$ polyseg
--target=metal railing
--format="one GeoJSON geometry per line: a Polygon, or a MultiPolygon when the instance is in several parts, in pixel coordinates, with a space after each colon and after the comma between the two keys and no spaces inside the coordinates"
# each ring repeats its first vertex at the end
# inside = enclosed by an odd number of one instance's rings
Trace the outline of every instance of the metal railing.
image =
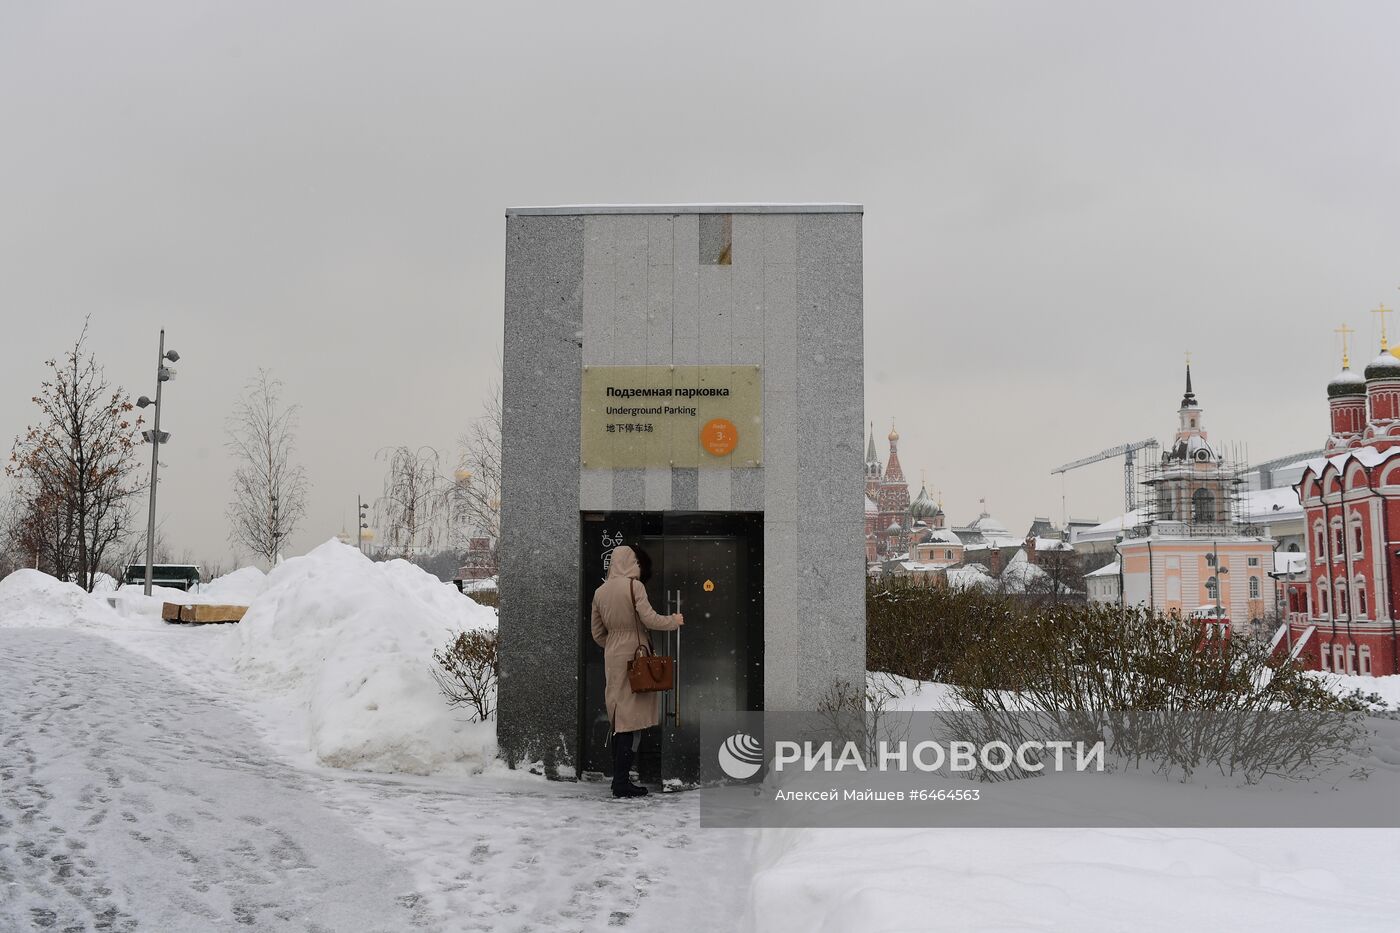
{"type": "Polygon", "coordinates": [[[1264,532],[1261,526],[1249,524],[1209,523],[1197,523],[1177,521],[1156,521],[1128,528],[1125,533],[1127,538],[1143,538],[1155,534],[1162,537],[1197,537],[1201,538],[1242,536],[1253,537],[1262,537],[1264,532]]]}

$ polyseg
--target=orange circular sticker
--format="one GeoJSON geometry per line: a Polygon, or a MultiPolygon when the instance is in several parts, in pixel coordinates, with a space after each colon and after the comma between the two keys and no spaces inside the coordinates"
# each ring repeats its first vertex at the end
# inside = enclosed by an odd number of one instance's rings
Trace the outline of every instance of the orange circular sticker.
{"type": "Polygon", "coordinates": [[[737,445],[738,439],[738,432],[736,427],[731,421],[721,418],[716,418],[706,423],[700,433],[701,445],[711,454],[717,456],[725,456],[731,453],[737,445]]]}

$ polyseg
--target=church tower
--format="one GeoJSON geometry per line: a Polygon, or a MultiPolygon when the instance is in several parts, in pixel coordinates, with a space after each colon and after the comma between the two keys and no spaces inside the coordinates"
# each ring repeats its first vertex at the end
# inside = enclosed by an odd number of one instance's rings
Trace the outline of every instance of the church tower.
{"type": "Polygon", "coordinates": [[[1241,484],[1238,467],[1213,446],[1204,428],[1203,407],[1194,390],[1193,375],[1188,361],[1176,435],[1156,463],[1149,465],[1144,483],[1149,493],[1145,512],[1133,529],[1114,545],[1120,559],[1121,600],[1124,606],[1140,605],[1164,613],[1177,613],[1211,627],[1207,632],[1221,633],[1221,626],[1246,625],[1260,621],[1276,608],[1271,577],[1276,542],[1255,528],[1239,522],[1238,491],[1241,484]]]}
{"type": "Polygon", "coordinates": [[[1231,521],[1231,504],[1237,479],[1225,460],[1210,444],[1203,423],[1203,409],[1194,392],[1189,362],[1186,367],[1185,391],[1180,404],[1178,430],[1169,450],[1163,455],[1161,463],[1146,482],[1152,492],[1154,518],[1165,521],[1204,525],[1225,524],[1231,521]]]}
{"type": "Polygon", "coordinates": [[[879,488],[883,473],[883,469],[877,454],[873,432],[873,421],[871,424],[865,464],[865,488],[867,496],[878,505],[879,488]]]}
{"type": "Polygon", "coordinates": [[[1352,332],[1351,328],[1344,326],[1337,331],[1342,335],[1342,370],[1329,382],[1327,389],[1331,426],[1331,432],[1326,441],[1325,454],[1331,456],[1360,445],[1368,422],[1367,381],[1362,375],[1350,370],[1348,348],[1346,342],[1347,335],[1352,332]]]}
{"type": "Polygon", "coordinates": [[[909,490],[899,460],[897,447],[899,435],[893,424],[889,436],[889,455],[879,485],[875,500],[879,510],[877,528],[883,529],[887,538],[885,542],[886,552],[890,554],[901,552],[907,545],[906,537],[910,524],[909,508],[910,504],[909,490]]]}

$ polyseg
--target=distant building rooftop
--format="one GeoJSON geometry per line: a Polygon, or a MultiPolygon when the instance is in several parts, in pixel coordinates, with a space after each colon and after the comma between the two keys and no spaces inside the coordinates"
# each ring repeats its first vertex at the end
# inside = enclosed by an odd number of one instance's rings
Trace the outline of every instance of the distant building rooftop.
{"type": "Polygon", "coordinates": [[[863,213],[863,205],[850,203],[731,203],[698,204],[625,204],[506,207],[505,216],[552,215],[672,214],[733,214],[756,213],[791,214],[806,213],[863,213]]]}

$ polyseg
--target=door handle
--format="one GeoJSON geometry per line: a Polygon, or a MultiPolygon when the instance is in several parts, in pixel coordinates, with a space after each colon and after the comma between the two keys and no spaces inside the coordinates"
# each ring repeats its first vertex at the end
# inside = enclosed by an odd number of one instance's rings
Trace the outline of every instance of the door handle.
{"type": "MultiPolygon", "coordinates": [[[[673,691],[664,691],[662,699],[664,718],[673,720],[675,716],[673,691]]],[[[666,612],[668,616],[674,613],[673,591],[668,588],[665,592],[665,602],[666,612]]],[[[673,657],[672,630],[666,630],[665,635],[665,651],[668,656],[673,657]]]]}
{"type": "MultiPolygon", "coordinates": [[[[678,728],[681,723],[681,642],[682,626],[675,629],[676,635],[676,654],[674,686],[676,711],[675,716],[675,723],[678,728]]],[[[676,612],[681,613],[681,594],[679,589],[676,589],[676,612]]]]}

